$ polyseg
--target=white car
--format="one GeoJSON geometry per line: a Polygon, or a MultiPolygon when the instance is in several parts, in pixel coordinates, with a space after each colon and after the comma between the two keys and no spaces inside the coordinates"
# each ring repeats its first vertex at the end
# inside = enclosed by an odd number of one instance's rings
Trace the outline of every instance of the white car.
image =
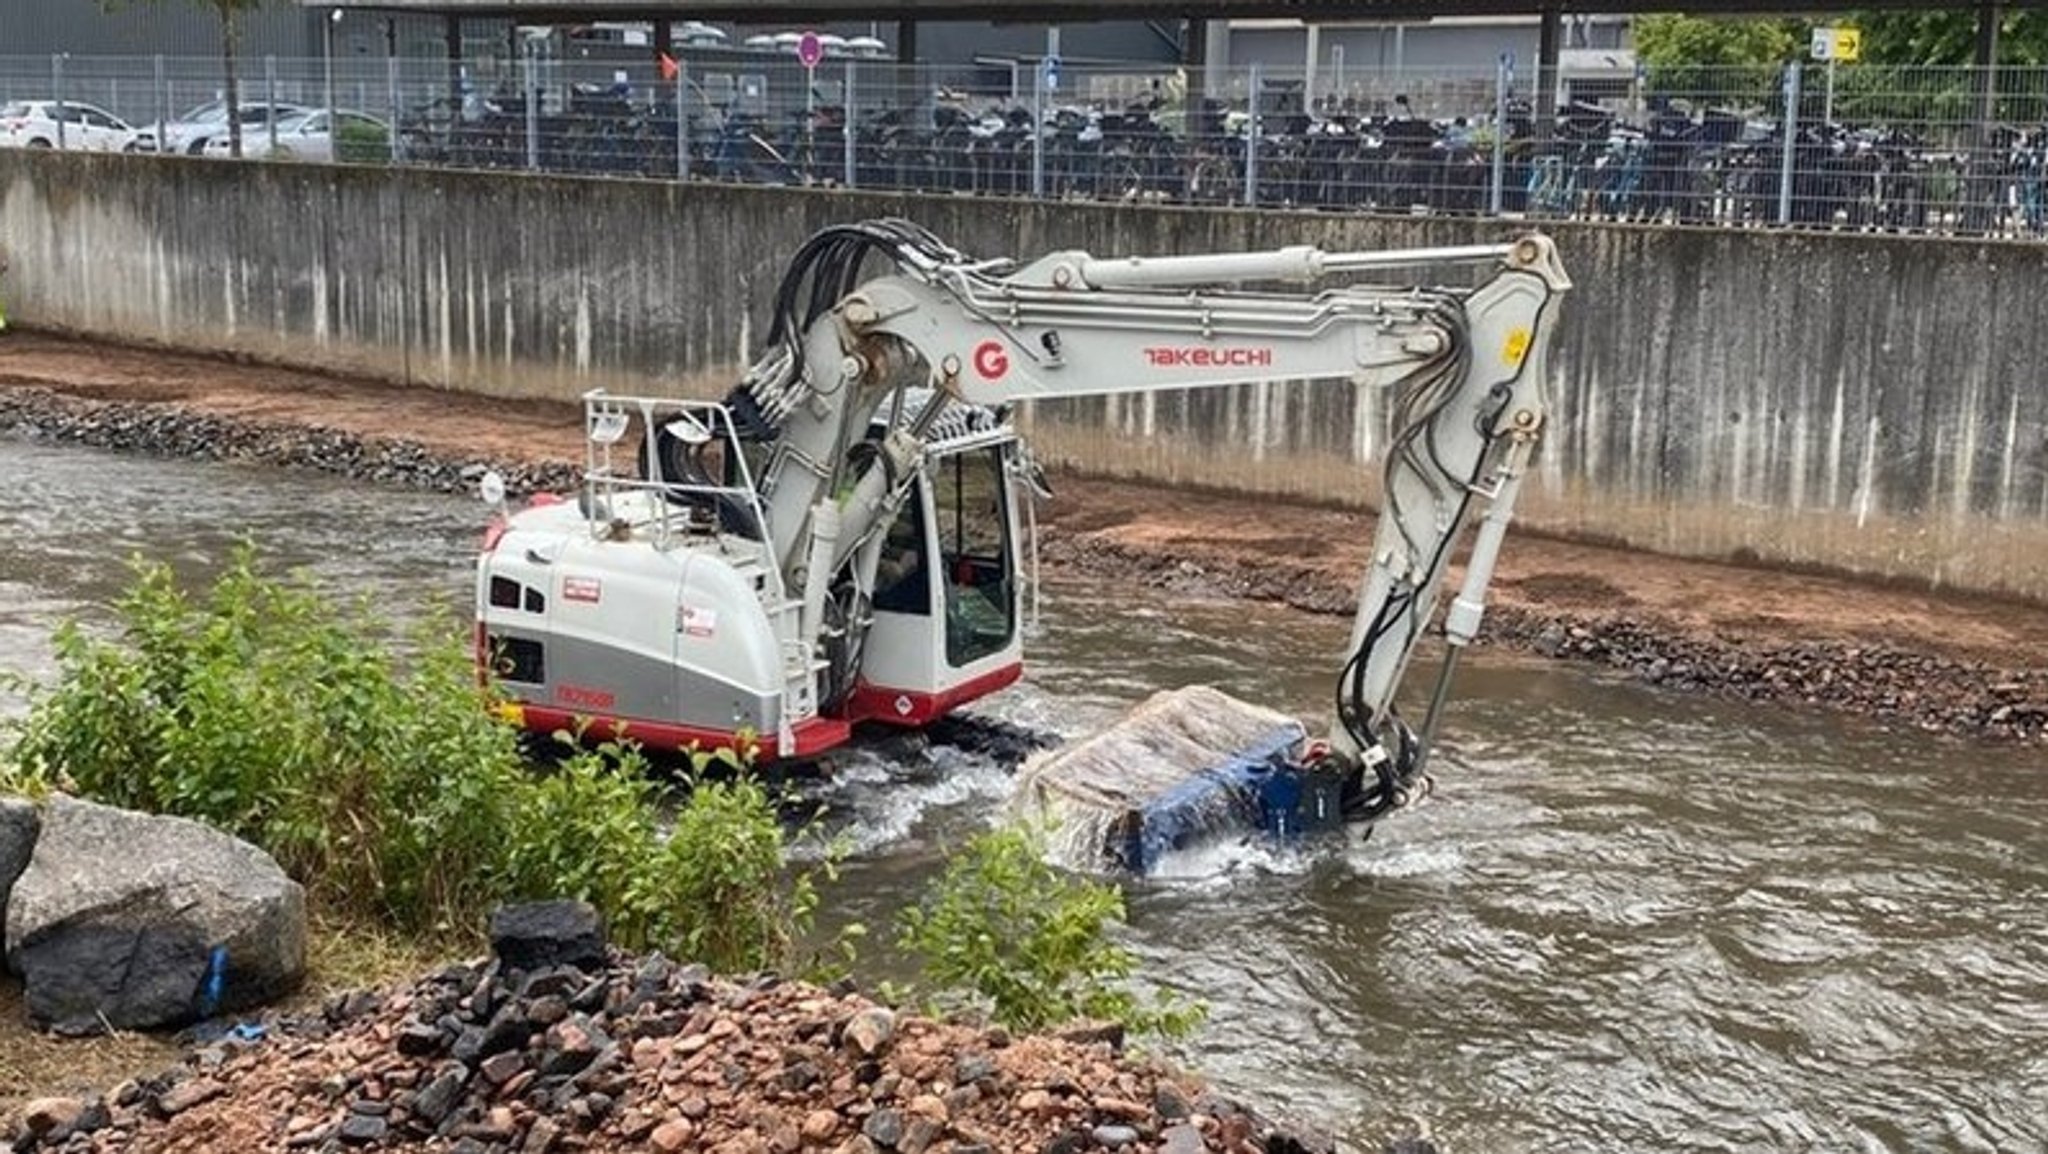
{"type": "MultiPolygon", "coordinates": [[[[189,110],[165,127],[166,151],[186,155],[204,155],[213,138],[218,137],[223,143],[220,155],[225,155],[229,132],[225,103],[216,100],[189,110]]],[[[304,106],[280,103],[274,107],[267,103],[246,103],[241,104],[239,117],[246,154],[250,139],[267,133],[266,124],[273,115],[281,119],[304,115],[315,110],[304,106]]]]}
{"type": "Polygon", "coordinates": [[[97,106],[70,101],[34,100],[10,102],[0,106],[0,147],[57,148],[109,152],[155,151],[154,130],[138,129],[97,106]],[[60,142],[59,114],[63,122],[60,142]]]}
{"type": "MultiPolygon", "coordinates": [[[[319,110],[279,119],[276,125],[274,153],[268,124],[244,128],[243,157],[253,159],[290,159],[329,162],[335,158],[334,140],[327,111],[319,110]]],[[[350,110],[337,110],[333,116],[339,122],[344,141],[353,140],[376,152],[388,147],[389,126],[380,118],[350,110]]],[[[229,152],[229,143],[225,135],[207,138],[203,154],[213,157],[226,157],[229,152]]]]}

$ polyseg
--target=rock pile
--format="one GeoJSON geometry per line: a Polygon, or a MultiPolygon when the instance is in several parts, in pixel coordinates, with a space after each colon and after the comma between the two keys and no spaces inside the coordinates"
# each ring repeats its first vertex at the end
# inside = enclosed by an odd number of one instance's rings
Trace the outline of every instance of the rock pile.
{"type": "MultiPolygon", "coordinates": [[[[1883,646],[1817,641],[1759,644],[1753,639],[1701,636],[1616,612],[1545,612],[1507,603],[1489,607],[1481,641],[1621,670],[1648,683],[1765,703],[1824,706],[1859,715],[1904,723],[1924,731],[1995,740],[2048,741],[2048,679],[2024,669],[1999,669],[1883,646]]],[[[1356,591],[1314,566],[1280,557],[1251,561],[1209,557],[1199,562],[1081,533],[1047,536],[1043,559],[1082,572],[1125,578],[1191,594],[1273,601],[1314,613],[1348,613],[1355,608],[1356,591]]]]}
{"type": "Polygon", "coordinates": [[[92,1101],[48,1099],[31,1104],[16,1126],[16,1149],[202,1151],[432,1148],[473,1154],[586,1150],[714,1151],[723,1154],[971,1154],[1109,1151],[1301,1151],[1327,1148],[1122,1052],[1120,1030],[1093,1025],[1054,1036],[1024,1037],[892,1011],[844,989],[829,991],[768,975],[729,981],[661,957],[585,951],[560,919],[540,918],[542,946],[518,945],[526,930],[501,924],[496,958],[446,968],[403,991],[332,998],[321,1015],[269,1022],[261,1041],[228,1040],[197,1054],[184,1068],[92,1101]]]}
{"type": "Polygon", "coordinates": [[[231,418],[149,403],[98,401],[32,388],[0,389],[0,434],[169,457],[217,461],[242,461],[322,471],[358,480],[452,493],[473,489],[473,476],[486,466],[499,470],[510,494],[574,491],[579,472],[567,464],[457,461],[410,440],[367,437],[336,429],[231,418]]]}

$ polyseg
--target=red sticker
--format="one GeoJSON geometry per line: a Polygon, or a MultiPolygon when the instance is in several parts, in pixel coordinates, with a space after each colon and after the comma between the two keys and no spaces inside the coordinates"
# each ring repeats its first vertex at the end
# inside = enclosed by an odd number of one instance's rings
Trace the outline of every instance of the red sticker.
{"type": "Polygon", "coordinates": [[[601,580],[596,578],[564,576],[562,583],[562,595],[565,600],[595,603],[601,602],[601,580]]]}
{"type": "Polygon", "coordinates": [[[974,350],[972,356],[973,367],[978,375],[985,380],[997,380],[1007,374],[1010,364],[1007,354],[1000,342],[990,340],[979,344],[974,350]]]}

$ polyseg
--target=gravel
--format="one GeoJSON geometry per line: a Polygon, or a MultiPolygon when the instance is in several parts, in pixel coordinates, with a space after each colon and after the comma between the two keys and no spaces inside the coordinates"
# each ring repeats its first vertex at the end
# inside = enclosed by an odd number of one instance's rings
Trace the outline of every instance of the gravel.
{"type": "MultiPolygon", "coordinates": [[[[1748,638],[1703,637],[1622,612],[1540,611],[1506,603],[1489,606],[1478,643],[1595,665],[1662,687],[1776,705],[1827,708],[1944,735],[1999,741],[2048,742],[2048,671],[1977,664],[1885,645],[1797,639],[1774,643],[1748,638]]],[[[1356,590],[1307,567],[1276,559],[1260,562],[1206,559],[1201,564],[1166,551],[1155,552],[1082,533],[1048,534],[1042,553],[1045,562],[1088,574],[1141,582],[1194,595],[1277,602],[1317,614],[1348,614],[1355,611],[1356,590]]]]}
{"type": "Polygon", "coordinates": [[[451,493],[474,491],[475,480],[488,467],[504,476],[508,493],[519,496],[542,491],[572,492],[578,485],[578,470],[569,464],[450,459],[410,440],[371,438],[332,428],[237,419],[150,403],[89,400],[42,389],[17,387],[0,391],[0,436],[197,460],[247,462],[318,471],[367,482],[451,493]]]}
{"type": "Polygon", "coordinates": [[[662,958],[611,951],[594,977],[569,965],[520,973],[489,957],[446,968],[400,989],[330,998],[321,1013],[264,1019],[260,1038],[190,1057],[184,1066],[92,1099],[43,1100],[14,1124],[15,1150],[452,1149],[473,1153],[632,1149],[752,1154],[1100,1151],[1329,1151],[1328,1137],[1271,1120],[1156,1062],[1124,1052],[1103,1031],[1015,1037],[1002,1030],[887,1010],[861,996],[762,975],[724,981],[662,958]],[[598,991],[593,1007],[543,1027],[535,1017],[561,977],[598,991]],[[459,1057],[461,1040],[475,1030],[516,1039],[510,1048],[480,1059],[459,1057]]]}

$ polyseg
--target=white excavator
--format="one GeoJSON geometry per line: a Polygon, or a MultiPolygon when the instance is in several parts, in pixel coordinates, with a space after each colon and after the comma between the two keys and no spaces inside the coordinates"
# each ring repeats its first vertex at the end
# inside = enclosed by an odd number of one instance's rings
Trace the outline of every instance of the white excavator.
{"type": "Polygon", "coordinates": [[[830,227],[803,244],[779,284],[766,350],[722,403],[587,393],[585,481],[576,495],[538,495],[514,512],[493,476],[483,486],[496,511],[476,568],[476,651],[519,725],[544,733],[569,728],[664,749],[742,749],[767,761],[809,760],[849,741],[861,723],[920,728],[1019,679],[1022,669],[1021,509],[1039,480],[1010,418],[1020,401],[1322,379],[1393,392],[1378,532],[1337,681],[1335,723],[1326,739],[1311,739],[1299,723],[1208,690],[1140,708],[1128,734],[1097,735],[1032,767],[1030,795],[1088,803],[1111,815],[1091,828],[1105,866],[1143,871],[1202,824],[1187,814],[1223,812],[1282,835],[1372,822],[1417,796],[1457,655],[1476,635],[1494,562],[1545,414],[1545,352],[1568,281],[1551,240],[1533,233],[1500,245],[1373,252],[1280,251],[1108,259],[1066,250],[1027,263],[967,257],[910,222],[886,220],[830,227]],[[1404,724],[1392,707],[1410,657],[1431,621],[1456,542],[1475,519],[1479,525],[1442,626],[1449,650],[1419,732],[1404,724]],[[1399,275],[1460,266],[1463,287],[1398,284],[1399,275]]]}

